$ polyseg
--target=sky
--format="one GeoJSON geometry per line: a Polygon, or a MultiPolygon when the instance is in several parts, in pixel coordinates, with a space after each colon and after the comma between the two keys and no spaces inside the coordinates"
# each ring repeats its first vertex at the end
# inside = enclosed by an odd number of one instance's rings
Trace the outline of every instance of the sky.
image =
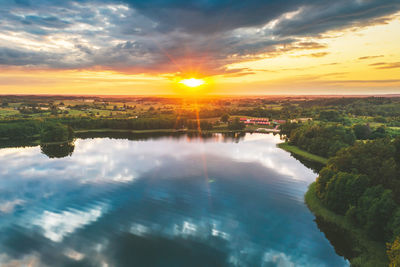
{"type": "Polygon", "coordinates": [[[0,94],[80,94],[113,95],[166,95],[192,92],[182,87],[179,81],[185,78],[203,78],[206,82],[197,92],[204,94],[227,95],[320,94],[391,94],[400,93],[400,0],[338,0],[332,1],[310,0],[167,0],[65,0],[61,1],[41,0],[0,0],[0,94]]]}

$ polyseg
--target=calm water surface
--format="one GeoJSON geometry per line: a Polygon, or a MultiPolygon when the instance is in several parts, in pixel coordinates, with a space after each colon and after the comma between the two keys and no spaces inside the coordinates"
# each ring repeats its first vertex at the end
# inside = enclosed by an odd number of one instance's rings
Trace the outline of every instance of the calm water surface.
{"type": "Polygon", "coordinates": [[[138,141],[103,138],[75,140],[75,148],[64,148],[71,156],[59,158],[57,152],[48,147],[8,148],[0,150],[0,266],[7,266],[330,266],[348,266],[347,262],[337,254],[329,242],[318,229],[313,216],[304,204],[303,197],[308,185],[315,180],[316,174],[284,151],[275,147],[280,137],[266,134],[249,134],[239,139],[227,138],[219,134],[208,138],[182,136],[178,137],[164,137],[138,141]]]}

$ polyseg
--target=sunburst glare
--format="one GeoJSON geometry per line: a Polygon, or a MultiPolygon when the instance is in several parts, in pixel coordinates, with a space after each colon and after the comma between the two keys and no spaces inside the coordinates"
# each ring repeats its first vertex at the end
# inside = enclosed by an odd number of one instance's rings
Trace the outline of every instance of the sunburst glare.
{"type": "Polygon", "coordinates": [[[178,82],[185,85],[186,86],[194,88],[194,87],[198,87],[205,84],[205,81],[202,79],[192,78],[188,78],[190,79],[184,79],[178,82]]]}

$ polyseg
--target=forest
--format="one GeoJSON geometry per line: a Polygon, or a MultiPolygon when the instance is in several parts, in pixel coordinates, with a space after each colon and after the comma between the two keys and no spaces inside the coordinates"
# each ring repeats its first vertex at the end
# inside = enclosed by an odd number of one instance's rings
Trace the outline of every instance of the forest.
{"type": "Polygon", "coordinates": [[[345,215],[348,220],[355,225],[364,229],[371,238],[381,241],[393,242],[400,232],[400,136],[393,140],[387,138],[364,142],[358,142],[353,146],[340,150],[335,156],[331,158],[328,164],[320,173],[317,179],[316,186],[318,196],[325,205],[330,209],[341,215],[345,215]]]}
{"type": "MultiPolygon", "coordinates": [[[[281,134],[285,134],[288,144],[296,146],[311,153],[329,158],[327,165],[319,173],[315,187],[317,197],[324,207],[343,217],[355,229],[360,229],[369,239],[379,242],[381,247],[387,246],[387,252],[391,266],[398,266],[400,261],[400,136],[389,133],[381,126],[373,128],[366,124],[356,124],[349,127],[339,123],[325,123],[311,123],[302,124],[288,123],[283,125],[281,134]]],[[[381,262],[375,262],[371,263],[369,257],[364,255],[360,263],[352,262],[352,266],[386,266],[381,262]]],[[[355,240],[353,246],[357,247],[356,243],[360,241],[355,240]]]]}

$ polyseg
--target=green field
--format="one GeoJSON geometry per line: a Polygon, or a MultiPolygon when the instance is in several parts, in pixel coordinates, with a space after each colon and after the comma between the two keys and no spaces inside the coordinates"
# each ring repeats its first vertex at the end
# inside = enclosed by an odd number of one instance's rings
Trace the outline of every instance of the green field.
{"type": "Polygon", "coordinates": [[[0,111],[0,116],[4,117],[11,116],[19,114],[19,111],[17,110],[15,110],[11,108],[1,108],[0,111]]]}
{"type": "Polygon", "coordinates": [[[317,155],[315,155],[301,149],[296,146],[289,145],[288,143],[281,143],[277,145],[280,148],[297,155],[306,159],[320,163],[325,165],[328,161],[328,159],[317,155]]]}

